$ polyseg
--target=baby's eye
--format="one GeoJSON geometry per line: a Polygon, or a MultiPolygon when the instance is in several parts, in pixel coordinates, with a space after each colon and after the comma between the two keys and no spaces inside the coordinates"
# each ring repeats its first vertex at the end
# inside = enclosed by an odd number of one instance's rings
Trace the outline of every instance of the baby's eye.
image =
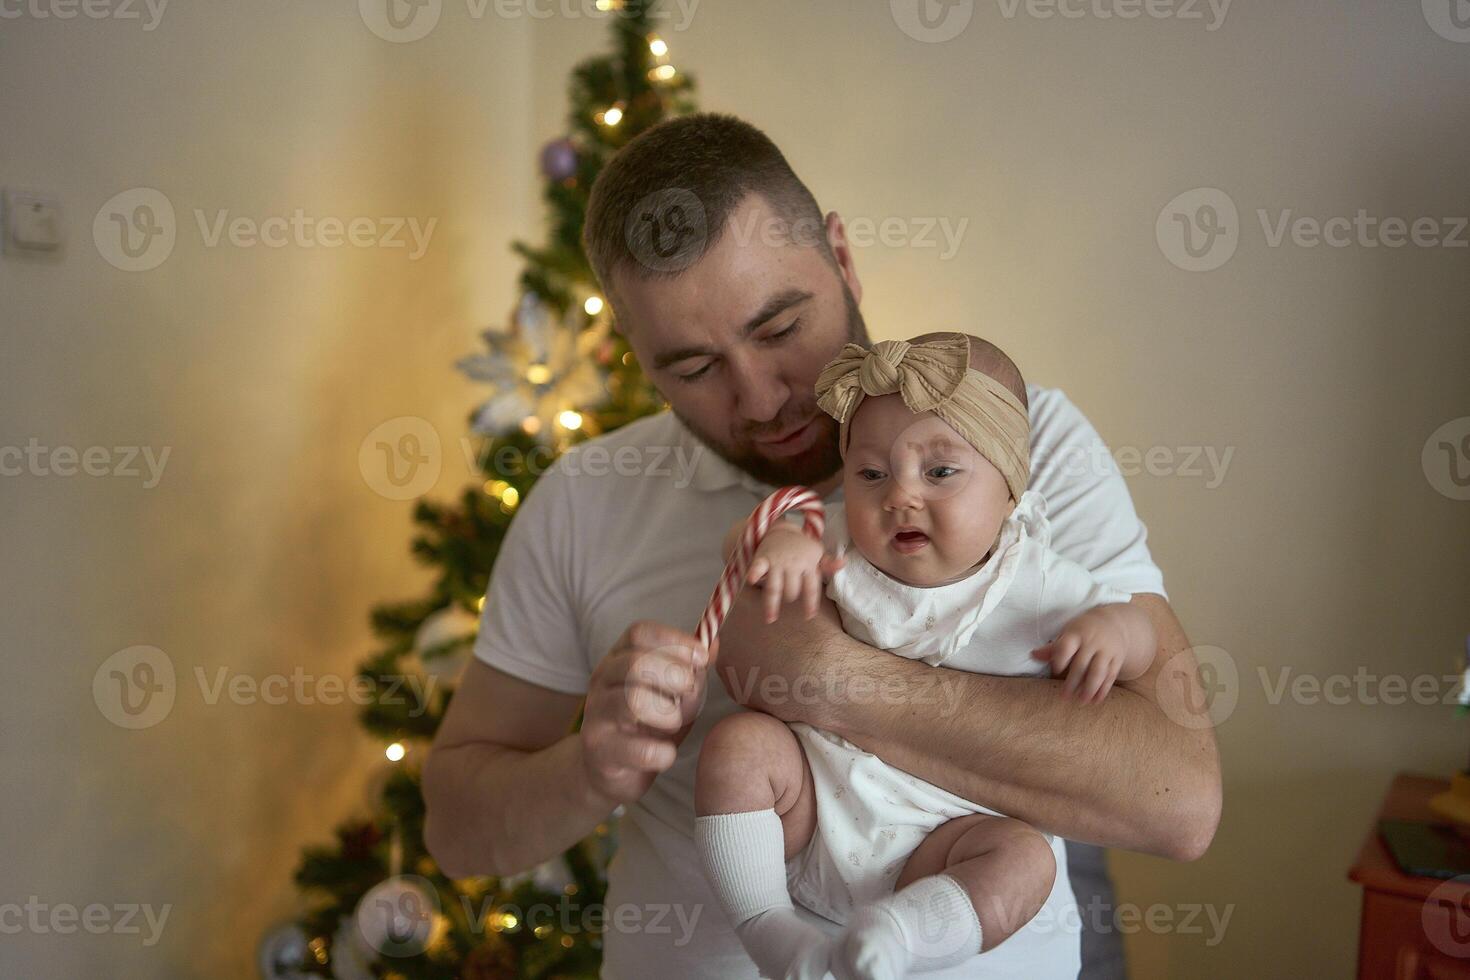
{"type": "Polygon", "coordinates": [[[869,482],[882,478],[882,472],[869,467],[859,470],[857,475],[862,479],[869,482]]]}
{"type": "Polygon", "coordinates": [[[937,479],[944,479],[957,473],[958,469],[955,467],[944,465],[939,465],[930,469],[929,475],[937,479]]]}

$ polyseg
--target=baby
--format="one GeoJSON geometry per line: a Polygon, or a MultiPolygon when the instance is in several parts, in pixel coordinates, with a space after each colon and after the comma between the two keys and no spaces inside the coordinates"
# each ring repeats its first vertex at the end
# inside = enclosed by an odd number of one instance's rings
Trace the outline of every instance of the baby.
{"type": "MultiPolygon", "coordinates": [[[[993,346],[957,333],[926,342],[884,341],[869,349],[852,343],[820,373],[816,388],[821,408],[840,422],[844,502],[827,510],[838,555],[785,520],[772,527],[753,558],[746,582],[764,590],[767,622],[775,621],[784,602],[803,603],[808,618],[817,611],[823,579],[847,633],[868,644],[930,665],[995,675],[1052,674],[1066,679],[1060,691],[1084,704],[1101,702],[1116,680],[1139,678],[1152,663],[1156,642],[1151,623],[1126,594],[1097,583],[1087,570],[1050,550],[1043,498],[1026,488],[1029,476],[1029,424],[1023,380],[1011,360],[993,346]]],[[[696,774],[696,838],[706,875],[745,948],[766,978],[894,978],[951,967],[994,949],[1034,917],[1050,895],[1057,872],[1053,837],[888,765],[832,732],[746,710],[720,720],[705,737],[696,774]],[[847,929],[833,940],[799,917],[791,899],[847,929]]],[[[743,520],[725,538],[727,558],[744,527],[743,520]]]]}

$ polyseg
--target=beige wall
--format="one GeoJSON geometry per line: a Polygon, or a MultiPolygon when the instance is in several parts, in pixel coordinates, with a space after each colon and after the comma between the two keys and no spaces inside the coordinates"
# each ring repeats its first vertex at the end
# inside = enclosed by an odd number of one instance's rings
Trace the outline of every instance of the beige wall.
{"type": "MultiPolygon", "coordinates": [[[[674,61],[698,73],[704,107],[744,115],[770,132],[825,207],[849,216],[969,219],[959,252],[943,262],[935,249],[874,246],[859,251],[865,317],[877,339],[948,327],[980,330],[1011,351],[1032,380],[1066,389],[1114,447],[1234,450],[1222,482],[1141,472],[1129,481],[1178,612],[1196,643],[1225,649],[1239,669],[1238,704],[1219,730],[1227,780],[1224,822],[1208,858],[1188,866],[1122,853],[1112,859],[1122,901],[1183,921],[1188,905],[1234,906],[1222,942],[1209,946],[1205,935],[1135,933],[1127,942],[1137,976],[1346,976],[1353,968],[1359,899],[1345,876],[1391,774],[1403,768],[1446,774],[1466,757],[1470,731],[1443,707],[1270,703],[1258,672],[1315,675],[1438,675],[1455,669],[1470,622],[1470,504],[1435,493],[1420,465],[1421,446],[1440,424],[1470,414],[1470,249],[1268,247],[1256,209],[1319,217],[1470,215],[1470,47],[1430,31],[1418,4],[1237,3],[1213,32],[1200,21],[1132,20],[1005,18],[1001,2],[975,2],[969,27],[947,43],[920,43],[899,30],[888,3],[702,2],[683,32],[667,31],[674,61]],[[1186,273],[1165,260],[1155,240],[1155,218],[1175,194],[1204,185],[1229,192],[1244,226],[1235,255],[1217,271],[1186,273]]],[[[598,35],[588,23],[564,21],[537,33],[538,137],[558,131],[564,70],[598,35]]]]}
{"type": "MultiPolygon", "coordinates": [[[[0,901],[173,905],[157,948],[129,936],[7,935],[0,956],[16,975],[244,975],[260,929],[295,907],[288,879],[300,851],[358,804],[378,747],[356,729],[352,707],[205,704],[191,672],[347,674],[370,643],[364,617],[372,601],[415,593],[422,576],[406,561],[408,506],[373,494],[357,469],[358,442],[382,420],[416,414],[453,439],[479,394],[448,367],[511,302],[516,270],[505,245],[540,228],[533,151],[562,128],[567,67],[606,40],[598,19],[473,18],[448,2],[440,26],[420,42],[391,45],[369,34],[349,4],[169,6],[155,31],[120,22],[8,20],[0,31],[0,184],[55,192],[65,209],[66,253],[59,262],[0,261],[0,445],[170,447],[163,481],[30,475],[0,479],[7,685],[0,737],[8,793],[0,812],[0,901]],[[401,250],[204,247],[192,210],[263,217],[300,208],[313,215],[438,217],[428,254],[411,263],[401,250]],[[146,731],[124,732],[101,717],[91,696],[93,674],[110,653],[140,643],[162,648],[180,672],[179,698],[167,719],[146,731]],[[92,244],[92,217],[111,195],[141,185],[164,191],[179,213],[175,252],[152,272],[121,273],[92,244]]],[[[1441,674],[1454,666],[1465,623],[1470,505],[1434,492],[1418,460],[1430,431],[1470,412],[1467,250],[1268,247],[1255,211],[1412,217],[1470,215],[1464,164],[1470,152],[1470,48],[1430,32],[1417,5],[1239,4],[1213,32],[1197,21],[1008,18],[985,2],[956,39],[924,44],[900,32],[887,4],[703,3],[683,31],[667,30],[676,62],[699,72],[705,107],[738,112],[769,130],[826,206],[853,218],[968,221],[958,251],[874,245],[859,252],[866,317],[879,338],[948,326],[984,331],[1012,352],[1033,380],[1066,388],[1115,447],[1232,450],[1223,481],[1139,473],[1130,482],[1180,614],[1197,642],[1225,649],[1239,670],[1238,704],[1220,729],[1227,781],[1226,817],[1212,854],[1193,866],[1116,854],[1121,900],[1183,916],[1193,903],[1232,912],[1224,938],[1141,932],[1128,941],[1138,976],[1342,975],[1351,968],[1357,897],[1343,876],[1389,775],[1400,767],[1446,773],[1463,759],[1466,733],[1445,708],[1270,704],[1257,672],[1441,674]],[[1236,255],[1212,273],[1177,270],[1155,243],[1155,218],[1175,194],[1203,185],[1227,190],[1243,218],[1236,255]]],[[[451,447],[437,489],[449,493],[465,476],[451,447]]]]}
{"type": "MultiPolygon", "coordinates": [[[[144,950],[137,935],[5,935],[0,942],[4,976],[253,977],[255,944],[265,925],[296,910],[290,878],[304,843],[328,840],[333,825],[363,804],[363,784],[382,756],[359,730],[354,705],[207,704],[192,670],[248,676],[349,676],[373,644],[366,625],[370,603],[420,594],[425,575],[408,558],[410,504],[377,496],[358,473],[358,443],[379,423],[400,415],[422,416],[454,438],[479,393],[451,369],[452,359],[477,347],[476,330],[502,318],[515,296],[509,240],[536,228],[538,213],[527,104],[529,21],[465,23],[462,7],[421,42],[391,45],[368,32],[353,3],[170,5],[155,31],[116,21],[8,19],[0,29],[0,184],[54,192],[64,207],[67,254],[58,262],[0,261],[0,445],[143,446],[172,449],[160,483],[144,490],[137,479],[27,476],[0,479],[4,662],[8,668],[0,726],[5,792],[0,808],[0,903],[173,905],[158,945],[144,950]],[[193,209],[236,216],[438,217],[427,253],[414,262],[401,249],[204,246],[193,209]],[[92,675],[111,653],[139,643],[160,647],[176,666],[179,694],[168,718],[148,730],[124,731],[106,721],[92,701],[92,675]],[[104,262],[92,240],[92,217],[113,194],[141,185],[163,191],[177,210],[175,251],[154,270],[127,274],[104,262]]],[[[456,493],[467,473],[451,445],[438,491],[456,493]]]]}

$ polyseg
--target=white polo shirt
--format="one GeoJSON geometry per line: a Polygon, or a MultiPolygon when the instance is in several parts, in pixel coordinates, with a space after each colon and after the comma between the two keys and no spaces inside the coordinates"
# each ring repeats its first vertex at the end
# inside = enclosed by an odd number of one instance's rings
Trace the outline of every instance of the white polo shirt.
{"type": "MultiPolygon", "coordinates": [[[[774,489],[737,469],[701,444],[671,412],[662,412],[580,445],[553,462],[522,501],[496,559],[475,651],[480,660],[523,680],[561,692],[585,694],[593,668],[630,624],[644,618],[693,632],[722,570],[720,547],[725,531],[774,489]]],[[[618,827],[618,850],[609,868],[602,977],[612,980],[679,978],[756,980],[758,976],[702,875],[693,840],[695,766],[704,735],[717,720],[741,709],[712,676],[705,708],[681,747],[674,765],[659,775],[642,798],[626,808],[618,827]]],[[[1099,581],[1128,593],[1165,593],[1122,475],[1097,432],[1059,390],[1029,386],[1032,468],[1029,487],[1045,496],[1055,550],[1092,571],[1099,581]]],[[[1057,884],[1047,905],[1028,927],[1049,930],[1054,951],[1042,973],[1028,967],[1026,976],[1077,976],[1081,928],[1064,861],[1059,861],[1057,884]]],[[[932,974],[933,978],[1005,976],[1005,944],[954,970],[932,974]]],[[[835,925],[812,915],[815,924],[835,933],[835,925]]],[[[828,499],[842,499],[840,485],[828,499]]]]}

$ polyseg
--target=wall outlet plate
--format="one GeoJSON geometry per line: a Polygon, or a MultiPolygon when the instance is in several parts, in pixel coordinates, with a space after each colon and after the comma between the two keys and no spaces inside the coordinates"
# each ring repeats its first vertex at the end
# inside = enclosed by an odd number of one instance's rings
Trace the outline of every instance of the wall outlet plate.
{"type": "Polygon", "coordinates": [[[4,248],[6,252],[52,252],[58,250],[62,241],[60,208],[55,198],[36,192],[6,189],[3,196],[4,248]]]}

